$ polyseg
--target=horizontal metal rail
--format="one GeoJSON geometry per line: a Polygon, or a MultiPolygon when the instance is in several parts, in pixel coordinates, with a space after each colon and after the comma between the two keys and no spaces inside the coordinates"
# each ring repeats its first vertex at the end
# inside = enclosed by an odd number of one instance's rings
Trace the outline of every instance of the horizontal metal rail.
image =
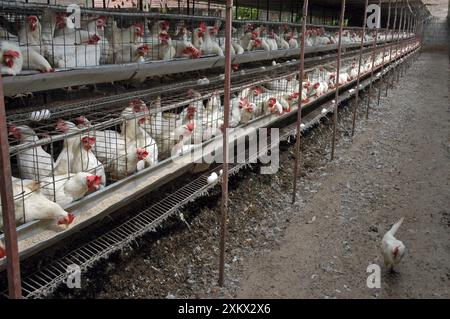
{"type": "MultiPolygon", "coordinates": [[[[177,59],[170,61],[154,61],[142,63],[134,63],[110,65],[105,65],[80,69],[64,69],[51,73],[41,73],[11,76],[4,77],[4,95],[8,97],[26,93],[44,91],[82,85],[105,83],[130,80],[134,78],[143,78],[148,77],[183,73],[215,68],[223,67],[225,58],[217,56],[194,59],[177,59]]],[[[285,58],[298,57],[300,49],[289,49],[285,50],[265,51],[253,51],[238,55],[232,57],[232,64],[239,64],[285,58]]],[[[325,45],[305,48],[305,54],[311,54],[337,50],[337,44],[325,45]]],[[[343,49],[355,49],[360,47],[360,43],[343,44],[343,49]]],[[[377,40],[378,44],[386,43],[390,43],[390,40],[377,40]]],[[[373,41],[367,41],[364,46],[369,46],[373,45],[373,41]]],[[[405,40],[412,39],[413,37],[403,39],[405,40]]]]}

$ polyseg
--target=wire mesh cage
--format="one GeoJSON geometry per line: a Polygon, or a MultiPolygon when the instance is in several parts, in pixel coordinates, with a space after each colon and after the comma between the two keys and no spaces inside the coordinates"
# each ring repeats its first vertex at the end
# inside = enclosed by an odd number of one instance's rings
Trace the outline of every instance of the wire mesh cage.
{"type": "MultiPolygon", "coordinates": [[[[211,56],[225,56],[225,35],[222,17],[211,15],[211,3],[190,1],[199,11],[193,12],[199,15],[188,16],[181,11],[182,1],[178,13],[168,14],[168,10],[150,7],[146,12],[140,5],[139,9],[114,9],[109,1],[105,4],[94,2],[95,8],[82,8],[75,18],[60,1],[51,6],[35,5],[28,3],[2,0],[0,18],[0,60],[2,74],[16,75],[27,70],[45,72],[53,72],[54,70],[88,68],[106,65],[130,63],[144,63],[154,61],[170,61],[178,59],[194,59],[211,56]],[[209,14],[204,17],[201,12],[209,14]]],[[[235,20],[233,29],[231,53],[237,55],[260,50],[273,51],[295,49],[299,48],[300,34],[299,26],[297,23],[265,21],[258,14],[256,21],[235,20]]],[[[306,36],[306,47],[313,47],[337,44],[337,27],[309,25],[306,36]]],[[[345,28],[342,38],[344,44],[359,44],[362,36],[360,28],[345,28]]],[[[393,34],[380,31],[377,40],[395,39],[393,34]]],[[[374,41],[374,31],[367,31],[364,37],[366,42],[374,41]]],[[[172,4],[172,12],[176,12],[178,5],[172,4]]],[[[92,2],[86,2],[84,6],[92,6],[92,2]]],[[[407,37],[407,33],[396,36],[407,37]]]]}
{"type": "MultiPolygon", "coordinates": [[[[67,210],[71,204],[145,169],[154,168],[164,161],[223,134],[224,114],[223,77],[215,81],[207,81],[175,90],[146,94],[91,104],[82,102],[24,113],[14,112],[7,117],[17,223],[46,219],[55,220],[57,225],[70,225],[76,217],[67,210]]],[[[6,6],[0,15],[0,39],[2,55],[2,72],[13,75],[25,70],[48,72],[58,69],[95,67],[104,64],[116,64],[224,55],[225,38],[221,19],[206,19],[172,16],[161,18],[121,10],[81,11],[80,27],[70,28],[71,19],[59,6],[46,8],[24,6],[22,11],[6,6]],[[15,68],[16,56],[9,51],[18,52],[22,60],[21,68],[15,68]]],[[[336,75],[336,62],[325,63],[307,70],[303,76],[301,89],[297,62],[261,67],[259,71],[246,73],[236,68],[231,99],[230,126],[236,128],[262,119],[282,116],[297,110],[299,100],[304,105],[331,93],[338,85],[343,86],[355,80],[359,74],[364,76],[402,52],[402,46],[393,45],[378,48],[376,54],[364,53],[361,66],[354,56],[342,59],[341,72],[336,75]]],[[[242,54],[247,51],[271,51],[298,48],[300,37],[298,26],[294,23],[248,22],[238,21],[234,24],[231,50],[233,54],[242,54]]],[[[306,40],[307,46],[336,45],[336,28],[309,25],[306,40]]],[[[345,28],[343,43],[361,43],[361,31],[357,28],[345,28]]],[[[364,40],[368,42],[375,40],[374,32],[368,32],[364,40]]]]}

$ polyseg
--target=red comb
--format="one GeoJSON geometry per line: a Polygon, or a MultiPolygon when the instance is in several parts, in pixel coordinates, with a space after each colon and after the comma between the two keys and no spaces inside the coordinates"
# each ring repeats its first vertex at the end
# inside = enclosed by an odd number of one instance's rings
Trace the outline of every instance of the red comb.
{"type": "Polygon", "coordinates": [[[96,138],[94,137],[83,137],[82,140],[83,143],[87,143],[92,146],[93,145],[95,144],[96,140],[96,138]]]}
{"type": "Polygon", "coordinates": [[[207,25],[203,22],[201,24],[200,22],[199,28],[203,31],[201,32],[206,32],[207,30],[207,25]]]}
{"type": "Polygon", "coordinates": [[[16,58],[20,57],[20,52],[9,49],[5,52],[4,52],[3,56],[9,57],[16,58]]]}
{"type": "Polygon", "coordinates": [[[190,123],[186,125],[186,127],[191,133],[193,131],[195,127],[194,123],[190,123]]]}
{"type": "Polygon", "coordinates": [[[164,19],[161,23],[161,25],[163,29],[163,30],[167,30],[170,26],[170,25],[169,21],[165,20],[164,19]]]}

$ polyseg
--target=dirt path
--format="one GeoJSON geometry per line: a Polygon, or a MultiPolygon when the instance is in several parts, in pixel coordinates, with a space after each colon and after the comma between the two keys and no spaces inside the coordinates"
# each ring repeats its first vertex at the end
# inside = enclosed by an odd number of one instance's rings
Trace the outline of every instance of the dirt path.
{"type": "MultiPolygon", "coordinates": [[[[337,148],[337,160],[328,165],[317,181],[318,187],[298,205],[278,247],[263,252],[245,262],[237,298],[371,298],[450,298],[450,129],[449,72],[448,56],[443,53],[423,53],[417,62],[394,90],[389,91],[389,98],[383,99],[382,108],[373,112],[368,123],[361,124],[352,143],[344,143],[337,148]],[[384,271],[379,250],[381,238],[387,229],[403,215],[405,220],[397,236],[407,245],[407,253],[398,269],[401,274],[397,277],[388,276],[384,271]],[[366,267],[374,262],[382,267],[382,289],[367,289],[366,284],[366,267]]],[[[306,193],[304,186],[300,194],[306,193]]]]}

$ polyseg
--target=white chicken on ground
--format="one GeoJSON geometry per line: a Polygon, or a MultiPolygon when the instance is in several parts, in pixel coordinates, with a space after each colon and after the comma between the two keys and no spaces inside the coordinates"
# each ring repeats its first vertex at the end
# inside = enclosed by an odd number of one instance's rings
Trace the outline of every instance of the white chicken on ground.
{"type": "Polygon", "coordinates": [[[396,233],[400,227],[404,219],[405,218],[401,218],[397,223],[395,223],[392,227],[383,237],[381,245],[381,252],[383,256],[385,265],[390,272],[394,272],[394,266],[398,265],[402,259],[405,253],[406,248],[402,241],[398,240],[395,236],[396,233]]]}
{"type": "Polygon", "coordinates": [[[84,197],[86,194],[94,192],[100,188],[102,181],[102,177],[85,172],[81,172],[76,174],[62,175],[56,175],[53,177],[47,177],[42,180],[40,184],[40,190],[43,195],[50,200],[54,201],[63,207],[71,203],[84,197]]]}
{"type": "MultiPolygon", "coordinates": [[[[35,181],[22,185],[19,179],[13,182],[13,191],[15,203],[15,215],[16,223],[22,224],[23,223],[35,220],[55,220],[57,225],[62,225],[69,226],[75,218],[75,214],[66,211],[58,204],[46,198],[40,191],[40,182],[35,181]]],[[[0,215],[0,228],[3,228],[3,219],[0,215]]]]}
{"type": "MultiPolygon", "coordinates": [[[[55,164],[51,155],[44,151],[41,146],[34,146],[36,147],[31,147],[19,152],[17,155],[17,161],[21,177],[25,179],[35,180],[39,180],[52,174],[55,164]]],[[[9,128],[9,135],[13,136],[22,144],[31,143],[35,143],[39,141],[39,139],[35,132],[29,126],[17,126],[11,125],[9,128]]]]}

